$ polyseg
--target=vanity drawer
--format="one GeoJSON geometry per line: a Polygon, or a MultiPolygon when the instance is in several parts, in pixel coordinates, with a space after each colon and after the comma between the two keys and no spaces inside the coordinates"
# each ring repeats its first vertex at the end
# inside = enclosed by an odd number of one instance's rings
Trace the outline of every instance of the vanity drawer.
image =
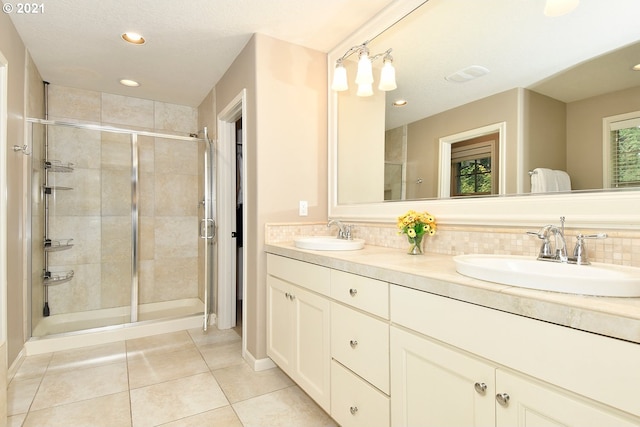
{"type": "Polygon", "coordinates": [[[390,401],[388,397],[335,361],[332,361],[331,372],[331,416],[343,427],[353,427],[390,426],[390,401]]]}
{"type": "Polygon", "coordinates": [[[389,394],[389,324],[337,303],[333,302],[331,306],[331,349],[332,357],[359,375],[385,393],[389,394]]]}
{"type": "Polygon", "coordinates": [[[335,270],[331,270],[331,297],[352,306],[386,319],[389,319],[389,284],[385,282],[353,274],[335,270]]]}
{"type": "Polygon", "coordinates": [[[267,254],[267,271],[269,275],[273,276],[326,296],[330,295],[330,271],[328,268],[272,254],[267,254]]]}

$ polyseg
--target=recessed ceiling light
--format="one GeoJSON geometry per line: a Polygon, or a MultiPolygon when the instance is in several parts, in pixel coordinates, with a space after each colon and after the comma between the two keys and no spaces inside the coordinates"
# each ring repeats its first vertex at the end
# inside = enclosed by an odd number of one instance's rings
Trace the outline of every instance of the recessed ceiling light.
{"type": "Polygon", "coordinates": [[[131,44],[140,45],[144,44],[146,41],[143,36],[137,33],[133,32],[126,32],[121,35],[122,39],[127,42],[131,44]]]}
{"type": "Polygon", "coordinates": [[[636,71],[640,71],[640,63],[637,64],[632,67],[632,70],[636,71]]]}
{"type": "Polygon", "coordinates": [[[407,105],[407,100],[401,99],[394,101],[392,105],[395,107],[402,107],[407,105]]]}
{"type": "Polygon", "coordinates": [[[140,85],[140,83],[136,81],[128,79],[122,79],[118,82],[120,82],[120,84],[130,87],[139,87],[140,85]]]}

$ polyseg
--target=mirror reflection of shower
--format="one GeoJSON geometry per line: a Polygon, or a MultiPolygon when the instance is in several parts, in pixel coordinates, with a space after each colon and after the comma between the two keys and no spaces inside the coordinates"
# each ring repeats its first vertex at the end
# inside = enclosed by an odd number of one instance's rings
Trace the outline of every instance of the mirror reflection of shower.
{"type": "MultiPolygon", "coordinates": [[[[145,126],[114,127],[63,119],[48,120],[48,112],[44,119],[29,119],[32,152],[31,199],[31,266],[32,336],[36,337],[143,321],[209,314],[213,295],[211,284],[215,224],[213,219],[211,166],[213,155],[206,131],[197,133],[204,138],[188,136],[191,132],[161,132],[142,130],[145,126]]],[[[65,88],[56,88],[58,106],[64,101],[65,88]]],[[[48,89],[45,89],[45,111],[49,111],[48,89]]]]}

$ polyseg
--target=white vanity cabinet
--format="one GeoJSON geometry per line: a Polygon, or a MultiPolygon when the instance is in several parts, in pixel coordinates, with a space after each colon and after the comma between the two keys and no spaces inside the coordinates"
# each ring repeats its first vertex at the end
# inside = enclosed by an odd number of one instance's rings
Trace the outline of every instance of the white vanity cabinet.
{"type": "Polygon", "coordinates": [[[393,426],[542,426],[640,426],[640,349],[638,345],[514,315],[394,285],[390,289],[391,323],[391,417],[393,426]]]}
{"type": "Polygon", "coordinates": [[[324,295],[329,295],[329,269],[323,267],[273,255],[268,255],[267,298],[267,353],[271,359],[326,411],[330,411],[330,302],[324,295]]]}
{"type": "Polygon", "coordinates": [[[391,327],[391,383],[392,393],[391,414],[393,426],[421,426],[425,427],[468,426],[492,426],[495,422],[495,367],[471,356],[419,335],[396,327],[391,327]]]}
{"type": "Polygon", "coordinates": [[[331,354],[332,358],[331,379],[331,416],[343,427],[384,427],[389,425],[390,418],[389,387],[389,326],[388,322],[389,304],[389,285],[385,282],[331,269],[331,296],[333,300],[331,307],[331,354]]]}

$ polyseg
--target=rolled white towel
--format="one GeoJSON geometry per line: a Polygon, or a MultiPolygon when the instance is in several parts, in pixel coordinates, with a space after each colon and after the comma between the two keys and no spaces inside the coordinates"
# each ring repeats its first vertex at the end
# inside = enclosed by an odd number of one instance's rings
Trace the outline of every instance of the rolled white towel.
{"type": "Polygon", "coordinates": [[[571,189],[571,182],[570,177],[567,172],[560,170],[555,170],[552,172],[554,172],[557,184],[557,190],[555,191],[570,191],[571,189]]]}
{"type": "Polygon", "coordinates": [[[553,191],[557,191],[557,180],[556,175],[553,170],[545,168],[535,168],[531,176],[531,193],[543,193],[553,191]]]}

